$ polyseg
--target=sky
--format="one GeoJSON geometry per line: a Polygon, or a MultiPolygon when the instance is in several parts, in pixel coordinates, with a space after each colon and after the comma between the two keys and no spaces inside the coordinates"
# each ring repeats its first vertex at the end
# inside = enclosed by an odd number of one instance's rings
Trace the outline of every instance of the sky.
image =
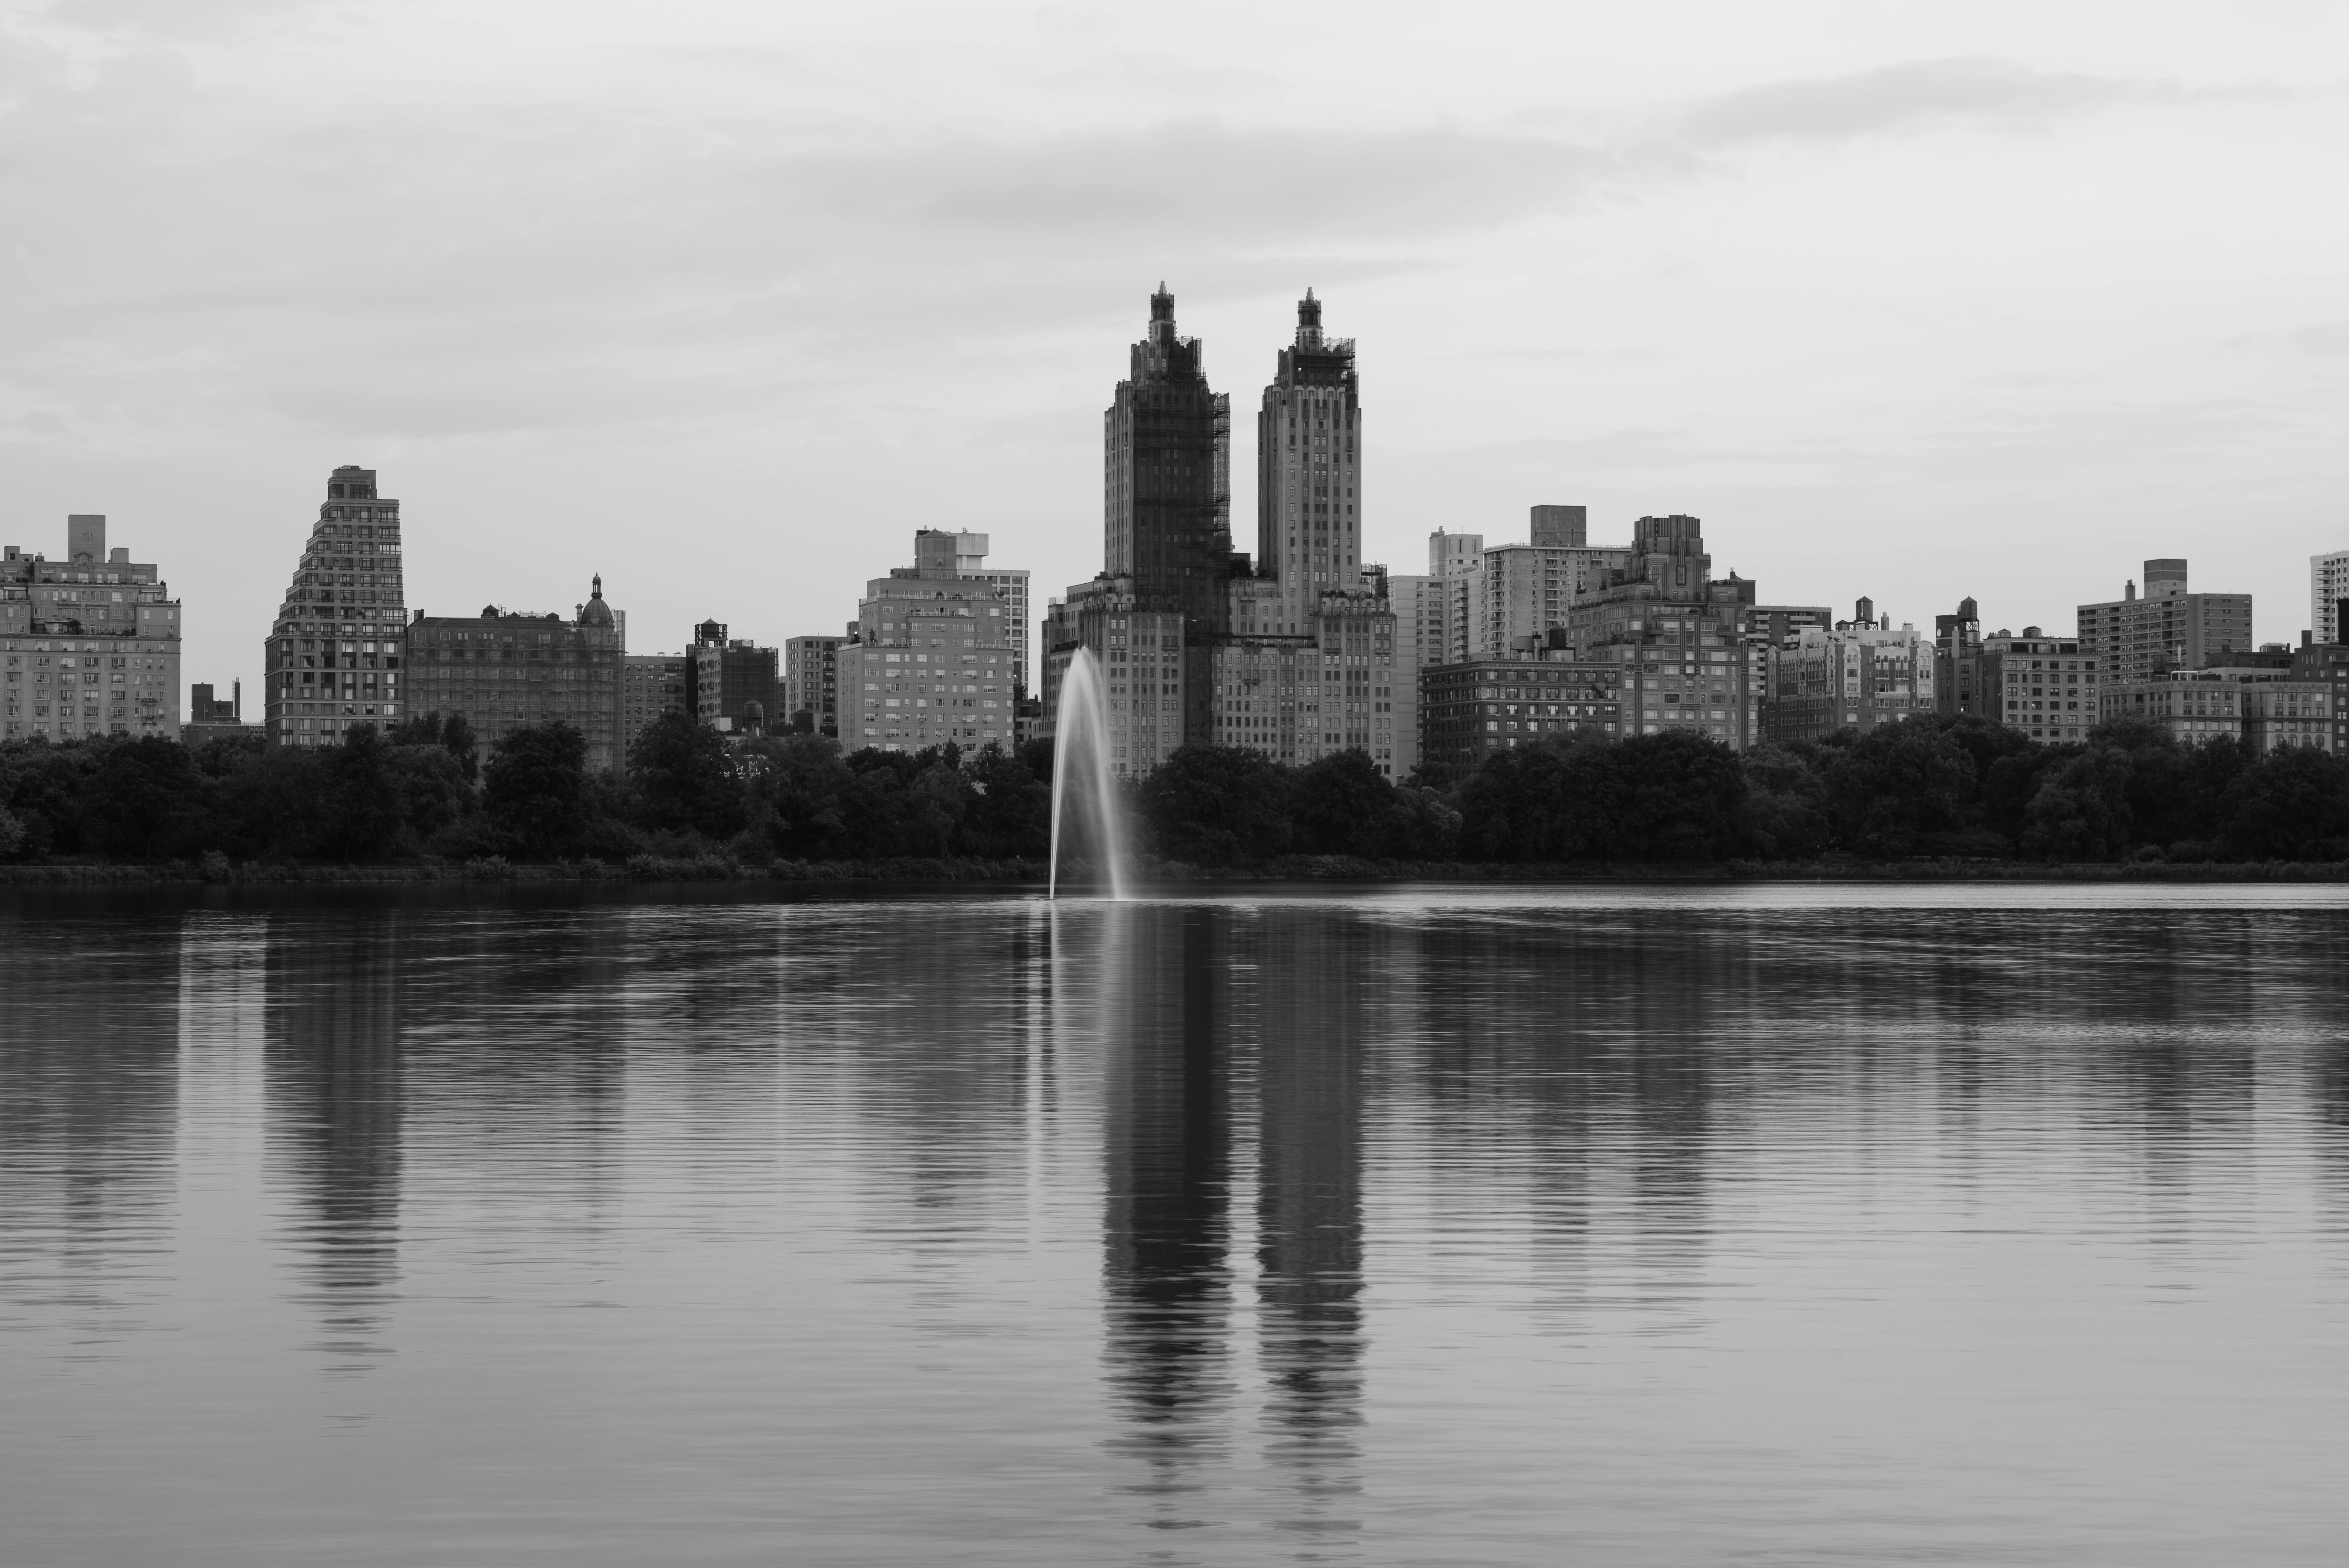
{"type": "Polygon", "coordinates": [[[1860,594],[1920,628],[1971,594],[1989,627],[2071,629],[2076,603],[2116,596],[2147,556],[2188,556],[2197,589],[2253,593],[2259,637],[2292,642],[2308,621],[2308,555],[2349,543],[2349,8],[2334,4],[1847,4],[1044,5],[490,0],[0,0],[0,541],[60,554],[67,512],[94,511],[186,602],[186,680],[256,680],[261,645],[336,465],[371,466],[402,506],[410,609],[571,611],[598,572],[637,652],[678,648],[704,617],[764,643],[842,627],[864,581],[909,562],[917,527],[988,531],[996,565],[1032,570],[1038,603],[1101,567],[1100,419],[1162,278],[1236,409],[1234,542],[1254,548],[1253,408],[1309,284],[1361,346],[1368,558],[1415,572],[1434,528],[1522,540],[1533,503],[1588,504],[1594,542],[1625,542],[1640,514],[1700,515],[1717,573],[1756,578],[1764,603],[1849,604],[1860,594]]]}

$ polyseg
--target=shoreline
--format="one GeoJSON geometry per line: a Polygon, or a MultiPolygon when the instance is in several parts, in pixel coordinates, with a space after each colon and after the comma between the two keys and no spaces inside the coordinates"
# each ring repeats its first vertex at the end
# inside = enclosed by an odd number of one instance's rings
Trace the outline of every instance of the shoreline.
{"type": "MultiPolygon", "coordinates": [[[[1375,862],[1340,857],[1292,857],[1254,867],[1204,868],[1177,862],[1154,862],[1136,873],[1142,883],[1553,883],[1825,882],[2320,882],[2349,881],[2349,861],[2047,863],[1945,860],[1496,864],[1444,861],[1375,862]]],[[[780,861],[761,867],[708,854],[686,860],[641,856],[625,864],[591,861],[522,863],[496,860],[372,865],[292,862],[112,862],[79,861],[0,865],[0,887],[391,886],[449,884],[711,883],[811,885],[874,883],[1042,885],[1047,868],[1039,861],[904,859],[871,861],[780,861]]]]}

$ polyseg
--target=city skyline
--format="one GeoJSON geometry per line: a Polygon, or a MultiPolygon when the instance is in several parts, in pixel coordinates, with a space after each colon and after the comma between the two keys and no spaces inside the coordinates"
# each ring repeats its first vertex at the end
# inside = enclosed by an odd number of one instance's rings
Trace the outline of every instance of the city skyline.
{"type": "MultiPolygon", "coordinates": [[[[172,569],[191,605],[190,677],[258,683],[256,635],[279,585],[238,574],[316,509],[312,475],[351,462],[398,476],[417,605],[571,603],[590,571],[619,583],[649,531],[729,563],[715,593],[688,569],[630,585],[638,623],[831,629],[839,591],[915,526],[986,531],[1050,584],[1096,568],[1099,392],[1123,363],[1134,298],[1164,277],[1230,386],[1251,387],[1309,284],[1363,345],[1378,431],[1362,553],[1405,571],[1433,528],[1515,538],[1527,504],[1564,497],[1589,506],[1594,539],[1622,541],[1639,515],[1695,514],[1738,545],[1740,568],[1835,604],[1864,595],[1919,624],[1971,593],[1993,625],[2062,624],[2073,603],[2110,599],[2136,559],[2189,555],[2214,585],[2256,595],[2261,641],[2295,638],[2307,556],[2344,544],[2344,220],[2321,191],[2349,108],[2327,83],[2349,22],[2313,7],[1900,15],[1817,5],[1763,17],[1698,6],[1620,17],[1472,7],[1475,25],[1432,41],[1375,18],[1195,8],[1174,33],[1111,13],[872,8],[807,27],[719,5],[628,17],[583,7],[552,44],[535,15],[492,4],[465,26],[425,8],[196,4],[7,23],[21,123],[41,132],[17,192],[23,244],[0,264],[10,356],[0,398],[0,511],[28,539],[69,512],[105,512],[172,569]],[[332,147],[350,177],[321,181],[305,150],[332,147]]],[[[1232,437],[1236,473],[1254,471],[1254,420],[1232,437]]]]}

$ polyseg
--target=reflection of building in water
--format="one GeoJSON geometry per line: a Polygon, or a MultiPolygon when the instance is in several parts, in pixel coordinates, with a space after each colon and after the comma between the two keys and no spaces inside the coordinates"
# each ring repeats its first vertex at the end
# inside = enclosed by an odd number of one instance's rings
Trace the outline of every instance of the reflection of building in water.
{"type": "Polygon", "coordinates": [[[1110,911],[1112,951],[1104,954],[1104,1039],[1111,1055],[1105,1094],[1104,1289],[1110,1381],[1123,1398],[1136,1449],[1154,1468],[1153,1491],[1175,1492],[1201,1448],[1223,1437],[1216,1422],[1228,1408],[1230,1085],[1229,1047],[1218,1021],[1218,912],[1207,907],[1135,906],[1110,911]]]}
{"type": "Polygon", "coordinates": [[[1361,1197],[1362,1040],[1365,1013],[1380,968],[1374,948],[1388,934],[1343,910],[1304,906],[1268,911],[1261,926],[1258,1038],[1259,1145],[1258,1286],[1262,1356],[1270,1384],[1268,1412],[1276,1461],[1291,1470],[1307,1525],[1322,1524],[1331,1500],[1359,1491],[1353,1436],[1361,1404],[1363,1220],[1361,1197]]]}
{"type": "Polygon", "coordinates": [[[348,913],[313,911],[277,923],[268,957],[264,1027],[268,1153],[273,1184],[291,1190],[294,1237],[309,1264],[326,1349],[364,1365],[387,1353],[373,1342],[398,1275],[403,1088],[400,1052],[400,973],[407,918],[398,911],[362,910],[348,913]]]}
{"type": "Polygon", "coordinates": [[[169,1274],[153,1263],[173,1229],[173,1145],[179,1115],[175,976],[155,954],[169,950],[171,923],[109,910],[102,913],[12,914],[0,935],[0,1300],[64,1308],[76,1330],[101,1339],[126,1326],[124,1313],[169,1274]]]}

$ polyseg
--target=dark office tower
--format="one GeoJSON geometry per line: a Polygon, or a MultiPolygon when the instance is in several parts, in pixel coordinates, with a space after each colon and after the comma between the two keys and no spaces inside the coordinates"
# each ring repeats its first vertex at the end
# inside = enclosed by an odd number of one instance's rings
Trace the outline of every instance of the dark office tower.
{"type": "Polygon", "coordinates": [[[326,496],[264,648],[266,726],[272,744],[312,746],[336,743],[361,723],[386,727],[403,715],[400,689],[405,619],[398,501],[378,497],[375,471],[346,465],[330,474],[326,496]]]}
{"type": "Polygon", "coordinates": [[[1361,416],[1354,341],[1323,336],[1320,306],[1309,289],[1299,303],[1293,345],[1278,351],[1275,380],[1265,388],[1259,418],[1259,572],[1281,584],[1272,633],[1292,634],[1309,632],[1322,593],[1358,587],[1361,570],[1361,416]]]}
{"type": "Polygon", "coordinates": [[[1105,416],[1105,575],[1132,579],[1134,610],[1182,614],[1187,640],[1221,627],[1225,614],[1225,585],[1229,574],[1228,397],[1212,392],[1205,377],[1201,343],[1176,335],[1172,297],[1163,285],[1151,297],[1149,335],[1131,347],[1131,377],[1120,383],[1105,416]]]}

